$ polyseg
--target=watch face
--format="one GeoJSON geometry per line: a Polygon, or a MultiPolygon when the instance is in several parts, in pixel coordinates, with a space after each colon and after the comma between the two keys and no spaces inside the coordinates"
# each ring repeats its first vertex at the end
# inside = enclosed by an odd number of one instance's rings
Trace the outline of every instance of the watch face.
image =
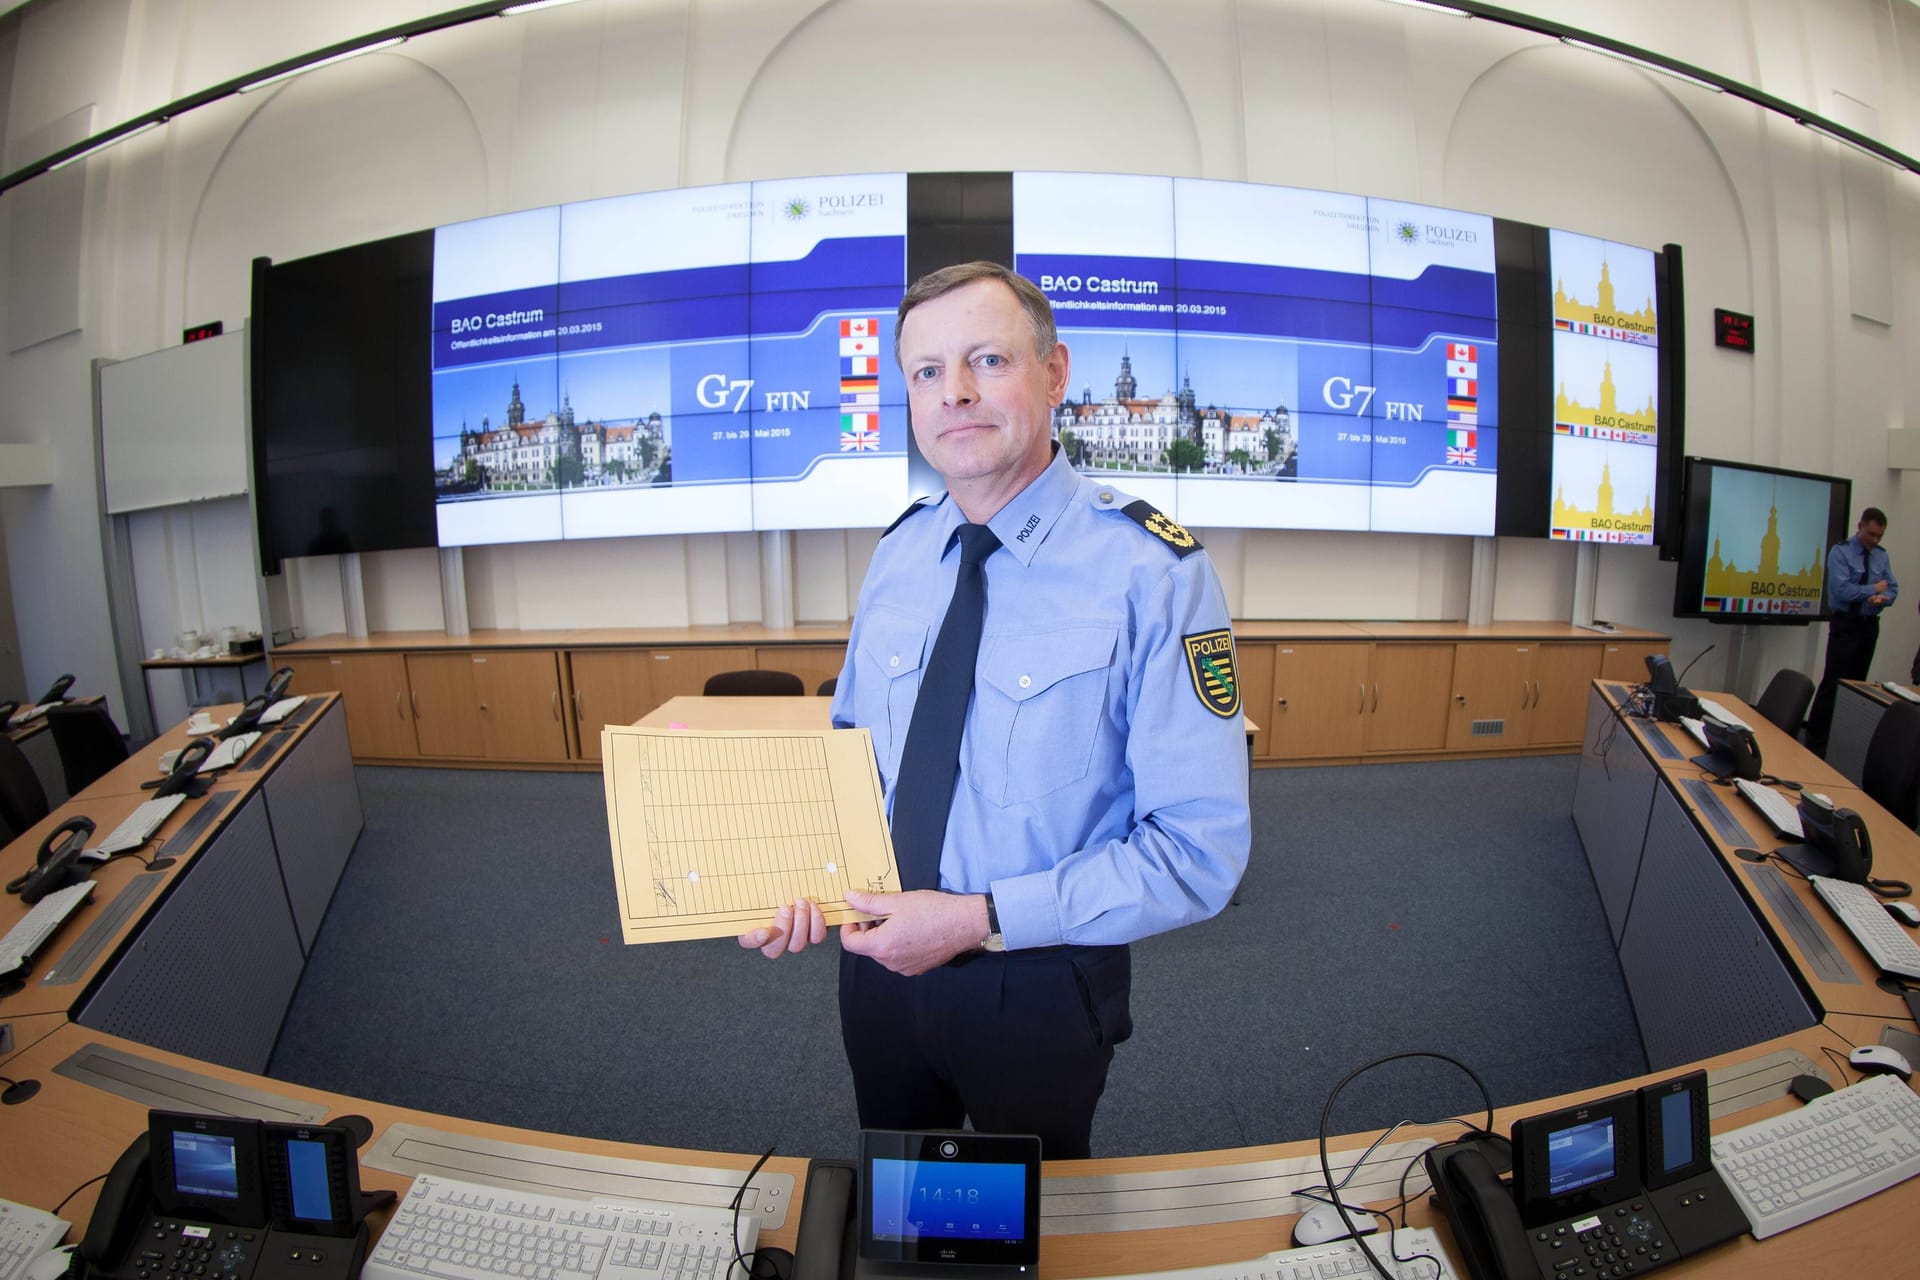
{"type": "Polygon", "coordinates": [[[1003,936],[1000,932],[993,932],[988,934],[982,945],[982,949],[988,952],[1004,952],[1006,948],[1003,936]]]}

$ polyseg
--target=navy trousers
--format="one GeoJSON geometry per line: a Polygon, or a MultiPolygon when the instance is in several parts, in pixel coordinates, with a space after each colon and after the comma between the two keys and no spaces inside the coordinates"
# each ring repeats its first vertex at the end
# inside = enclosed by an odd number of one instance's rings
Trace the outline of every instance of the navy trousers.
{"type": "Polygon", "coordinates": [[[906,979],[865,957],[841,952],[839,986],[842,1033],[863,1128],[915,1130],[973,1128],[976,1132],[1038,1134],[1045,1159],[1089,1157],[1092,1122],[1116,1044],[1130,1036],[1130,953],[1127,947],[1059,947],[1040,950],[969,954],[926,974],[906,979]]]}

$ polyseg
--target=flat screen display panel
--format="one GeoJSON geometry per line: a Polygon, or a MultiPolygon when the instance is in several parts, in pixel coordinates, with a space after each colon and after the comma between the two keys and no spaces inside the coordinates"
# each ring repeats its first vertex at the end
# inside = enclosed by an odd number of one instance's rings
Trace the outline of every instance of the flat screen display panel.
{"type": "Polygon", "coordinates": [[[1497,475],[1497,317],[1491,218],[1395,202],[1233,182],[1096,174],[1014,174],[1014,266],[1047,293],[1073,360],[1069,395],[1056,417],[1056,434],[1080,468],[1142,495],[1186,525],[1492,533],[1497,475]]]}
{"type": "Polygon", "coordinates": [[[1548,232],[1552,299],[1553,433],[1551,535],[1553,539],[1649,545],[1653,544],[1659,439],[1659,321],[1655,299],[1655,256],[1652,251],[1556,229],[1548,232]]]}
{"type": "Polygon", "coordinates": [[[625,196],[511,214],[438,229],[434,245],[432,423],[436,515],[441,546],[677,532],[884,525],[905,505],[907,433],[903,386],[891,358],[893,314],[905,285],[905,175],[883,174],[744,183],[625,196]]]}
{"type": "Polygon", "coordinates": [[[1675,616],[1725,618],[1742,622],[1809,622],[1830,617],[1826,596],[1826,557],[1830,547],[1849,536],[1850,482],[1839,478],[1688,457],[1684,477],[1685,527],[1676,581],[1675,616]]]}

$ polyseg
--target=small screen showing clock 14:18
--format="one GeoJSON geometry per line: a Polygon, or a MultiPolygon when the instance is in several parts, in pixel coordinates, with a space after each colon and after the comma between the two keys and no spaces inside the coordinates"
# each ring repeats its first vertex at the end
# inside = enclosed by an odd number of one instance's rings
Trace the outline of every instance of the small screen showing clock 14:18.
{"type": "Polygon", "coordinates": [[[910,1241],[927,1237],[1012,1243],[1025,1239],[1025,1168],[1020,1163],[969,1163],[876,1159],[872,1161],[872,1234],[877,1240],[910,1241]]]}

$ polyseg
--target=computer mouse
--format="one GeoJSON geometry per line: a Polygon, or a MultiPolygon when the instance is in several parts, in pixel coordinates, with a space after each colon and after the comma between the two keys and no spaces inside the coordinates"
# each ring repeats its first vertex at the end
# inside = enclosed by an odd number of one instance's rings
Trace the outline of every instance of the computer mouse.
{"type": "Polygon", "coordinates": [[[1884,1045],[1867,1045],[1854,1049],[1849,1056],[1850,1063],[1863,1075],[1896,1074],[1904,1080],[1911,1078],[1912,1068],[1905,1056],[1896,1050],[1884,1045]]]}
{"type": "Polygon", "coordinates": [[[1903,901],[1883,903],[1886,909],[1896,920],[1910,927],[1920,927],[1920,909],[1911,903],[1903,901]]]}
{"type": "MultiPolygon", "coordinates": [[[[1342,1220],[1339,1212],[1333,1205],[1316,1205],[1296,1222],[1293,1232],[1293,1240],[1296,1246],[1310,1246],[1346,1238],[1353,1234],[1342,1220]]],[[[1361,1236],[1379,1231],[1379,1220],[1367,1211],[1349,1207],[1348,1212],[1361,1236]]]]}

